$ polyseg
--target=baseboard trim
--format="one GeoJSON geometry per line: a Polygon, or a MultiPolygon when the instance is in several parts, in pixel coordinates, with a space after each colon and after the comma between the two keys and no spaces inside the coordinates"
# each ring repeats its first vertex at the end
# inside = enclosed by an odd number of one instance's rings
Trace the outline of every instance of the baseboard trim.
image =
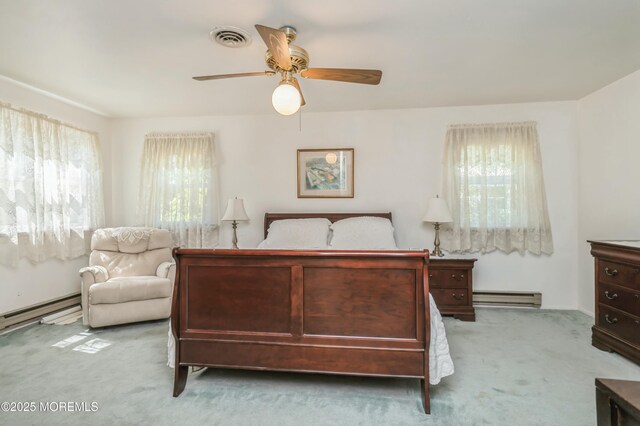
{"type": "Polygon", "coordinates": [[[2,330],[17,324],[34,320],[38,320],[45,316],[57,311],[68,308],[72,306],[81,304],[81,298],[80,293],[70,295],[43,303],[34,305],[18,310],[6,313],[0,316],[0,330],[2,330]]]}
{"type": "Polygon", "coordinates": [[[497,306],[520,307],[524,307],[541,308],[542,293],[538,292],[501,291],[500,291],[473,291],[473,304],[476,305],[497,306]]]}
{"type": "Polygon", "coordinates": [[[583,308],[578,307],[577,309],[578,311],[587,315],[593,318],[595,318],[595,313],[593,311],[589,311],[583,308]]]}

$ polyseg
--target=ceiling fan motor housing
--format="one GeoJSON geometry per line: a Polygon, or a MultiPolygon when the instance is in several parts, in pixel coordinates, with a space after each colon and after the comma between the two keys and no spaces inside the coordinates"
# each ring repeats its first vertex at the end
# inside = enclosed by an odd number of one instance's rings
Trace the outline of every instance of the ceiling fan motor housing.
{"type": "Polygon", "coordinates": [[[283,69],[278,65],[276,60],[269,49],[267,51],[265,55],[265,62],[269,68],[276,72],[289,71],[292,73],[296,73],[304,69],[308,68],[309,58],[307,51],[299,46],[290,44],[296,39],[297,31],[293,26],[283,26],[278,29],[285,34],[288,47],[289,55],[291,62],[291,69],[287,70],[283,69]]]}
{"type": "Polygon", "coordinates": [[[290,26],[284,26],[280,28],[279,29],[279,30],[285,33],[287,40],[288,43],[290,43],[295,40],[295,39],[297,35],[297,31],[294,27],[290,26]]]}
{"type": "MultiPolygon", "coordinates": [[[[309,56],[306,50],[299,46],[289,44],[289,57],[290,55],[293,71],[294,72],[298,72],[304,69],[308,68],[309,56]]],[[[265,60],[268,67],[273,70],[277,72],[283,71],[277,64],[275,59],[268,49],[265,55],[265,60]]]]}

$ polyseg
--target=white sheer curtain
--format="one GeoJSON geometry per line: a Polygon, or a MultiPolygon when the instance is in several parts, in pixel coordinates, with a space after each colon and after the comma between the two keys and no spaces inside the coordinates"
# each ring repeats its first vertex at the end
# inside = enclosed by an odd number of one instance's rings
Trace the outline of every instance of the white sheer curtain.
{"type": "Polygon", "coordinates": [[[142,176],[139,194],[139,221],[146,226],[156,227],[170,230],[173,234],[175,244],[184,247],[212,247],[217,244],[218,202],[213,135],[208,133],[163,134],[146,134],[142,160],[142,176]]]}
{"type": "Polygon", "coordinates": [[[36,263],[50,258],[71,259],[88,253],[91,231],[104,225],[102,170],[98,138],[96,134],[73,127],[37,113],[14,108],[7,104],[0,104],[0,264],[16,265],[21,257],[25,257],[36,263]]]}
{"type": "Polygon", "coordinates": [[[536,254],[551,254],[553,250],[552,233],[548,214],[536,122],[449,126],[446,136],[445,157],[445,196],[450,205],[454,221],[445,233],[449,241],[450,252],[488,252],[498,249],[508,253],[516,250],[522,254],[526,251],[536,254]]]}

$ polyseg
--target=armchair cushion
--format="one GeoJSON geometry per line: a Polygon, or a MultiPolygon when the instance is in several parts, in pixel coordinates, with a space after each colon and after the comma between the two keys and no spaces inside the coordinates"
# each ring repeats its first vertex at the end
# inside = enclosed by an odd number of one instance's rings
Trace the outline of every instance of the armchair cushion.
{"type": "Polygon", "coordinates": [[[100,304],[111,304],[136,301],[171,297],[171,281],[167,278],[161,278],[154,276],[137,276],[135,277],[121,277],[113,278],[106,282],[92,285],[89,289],[89,302],[91,305],[100,304]]]}
{"type": "Polygon", "coordinates": [[[109,277],[136,276],[151,276],[156,275],[158,266],[164,262],[168,262],[172,261],[171,252],[171,248],[161,248],[138,253],[124,253],[116,251],[109,251],[95,250],[91,252],[89,260],[90,264],[102,266],[109,271],[109,277]]]}
{"type": "Polygon", "coordinates": [[[120,227],[122,228],[106,228],[96,230],[92,237],[91,246],[91,250],[109,251],[127,253],[141,253],[149,250],[153,250],[172,246],[172,239],[171,235],[168,231],[151,228],[120,227]]]}

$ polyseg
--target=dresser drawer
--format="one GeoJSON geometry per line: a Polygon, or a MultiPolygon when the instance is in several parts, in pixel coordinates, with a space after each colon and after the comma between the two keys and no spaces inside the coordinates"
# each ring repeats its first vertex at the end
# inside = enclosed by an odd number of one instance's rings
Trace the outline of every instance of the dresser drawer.
{"type": "Polygon", "coordinates": [[[603,304],[619,309],[636,316],[640,317],[640,292],[631,290],[624,287],[617,286],[604,283],[599,283],[598,288],[598,301],[603,304]]]}
{"type": "Polygon", "coordinates": [[[606,283],[615,284],[631,288],[640,291],[640,266],[631,266],[605,260],[598,260],[598,281],[606,283]]]}
{"type": "Polygon", "coordinates": [[[599,308],[598,325],[603,328],[613,333],[630,342],[637,343],[640,339],[640,318],[629,315],[617,310],[610,308],[600,303],[599,308]]]}
{"type": "Polygon", "coordinates": [[[429,274],[429,284],[430,288],[458,288],[462,287],[466,288],[468,284],[468,275],[466,270],[446,269],[430,269],[429,274]]]}
{"type": "Polygon", "coordinates": [[[466,288],[437,289],[432,288],[430,291],[438,307],[443,306],[464,306],[469,304],[469,294],[466,288]]]}

